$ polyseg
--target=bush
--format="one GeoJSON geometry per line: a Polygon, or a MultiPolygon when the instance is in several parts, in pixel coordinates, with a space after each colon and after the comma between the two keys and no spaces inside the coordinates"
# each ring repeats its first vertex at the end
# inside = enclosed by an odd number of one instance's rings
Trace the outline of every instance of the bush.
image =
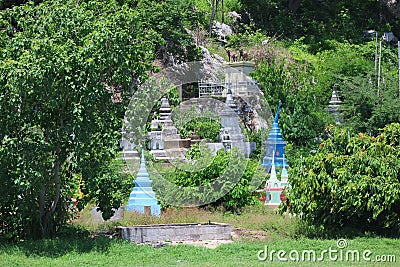
{"type": "Polygon", "coordinates": [[[206,139],[212,142],[218,140],[218,138],[220,131],[221,126],[220,125],[219,121],[215,120],[216,119],[204,118],[200,117],[189,121],[187,122],[183,125],[182,126],[178,123],[177,122],[177,127],[182,138],[187,138],[195,132],[201,140],[202,139],[206,139]]]}
{"type": "Polygon", "coordinates": [[[232,149],[230,153],[220,149],[215,157],[200,148],[191,150],[192,158],[198,159],[195,166],[191,165],[193,161],[188,163],[184,166],[177,167],[165,173],[162,180],[160,176],[154,175],[153,181],[153,189],[156,193],[159,200],[164,207],[169,205],[184,206],[205,206],[209,204],[214,207],[222,206],[224,210],[236,211],[246,205],[253,204],[258,201],[251,193],[254,188],[253,175],[262,176],[258,171],[258,161],[247,160],[239,153],[237,149],[232,149]],[[203,168],[195,169],[198,166],[207,166],[203,168]]]}
{"type": "Polygon", "coordinates": [[[332,127],[327,128],[329,138],[321,144],[316,154],[305,158],[302,163],[292,166],[289,177],[291,186],[288,190],[288,199],[282,210],[297,214],[305,221],[311,225],[322,227],[325,229],[346,227],[379,233],[398,232],[400,223],[400,123],[387,125],[377,137],[360,133],[352,138],[346,130],[336,130],[332,127]]]}

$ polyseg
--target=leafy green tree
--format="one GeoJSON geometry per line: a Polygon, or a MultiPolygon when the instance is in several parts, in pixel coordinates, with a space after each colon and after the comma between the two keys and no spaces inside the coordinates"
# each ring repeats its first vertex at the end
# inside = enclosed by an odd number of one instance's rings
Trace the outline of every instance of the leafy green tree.
{"type": "Polygon", "coordinates": [[[187,31],[200,23],[202,17],[200,12],[196,8],[193,0],[189,1],[175,1],[171,0],[159,1],[152,0],[136,1],[122,1],[127,3],[133,8],[139,11],[140,20],[143,28],[154,31],[162,37],[156,41],[156,46],[154,51],[157,59],[161,60],[163,64],[168,66],[174,64],[178,64],[184,62],[189,62],[197,60],[201,57],[201,50],[196,46],[192,37],[187,31]]]}
{"type": "MultiPolygon", "coordinates": [[[[0,0],[0,10],[2,10],[6,8],[10,8],[14,6],[21,5],[26,3],[30,0],[0,0]]],[[[42,2],[41,0],[37,0],[33,2],[37,3],[35,4],[42,2]]]]}
{"type": "Polygon", "coordinates": [[[0,104],[2,111],[0,118],[0,162],[1,178],[0,215],[1,233],[9,238],[42,237],[53,235],[67,220],[68,207],[75,192],[80,190],[84,196],[79,203],[80,208],[89,200],[96,199],[105,219],[111,216],[112,210],[121,204],[125,180],[111,164],[118,154],[119,131],[125,103],[129,98],[130,89],[134,80],[146,78],[145,71],[151,70],[156,33],[141,27],[139,13],[125,5],[121,7],[114,1],[109,2],[99,1],[79,2],[67,0],[61,1],[46,1],[36,6],[31,3],[0,12],[0,104]]]}
{"type": "Polygon", "coordinates": [[[369,134],[374,135],[378,133],[381,128],[390,123],[396,122],[400,122],[400,116],[398,111],[400,107],[400,100],[397,87],[391,86],[388,88],[381,87],[380,97],[377,94],[377,87],[369,82],[365,81],[365,77],[354,77],[345,82],[347,90],[343,92],[344,101],[342,107],[345,124],[356,131],[369,133],[369,134]]]}
{"type": "Polygon", "coordinates": [[[400,122],[400,118],[398,110],[400,106],[400,100],[398,84],[397,50],[383,45],[382,54],[380,85],[378,89],[377,70],[374,70],[373,61],[374,61],[373,54],[374,47],[371,47],[371,42],[363,46],[356,46],[345,48],[342,44],[341,54],[327,57],[326,66],[331,66],[325,69],[334,75],[336,88],[340,93],[343,103],[341,107],[345,124],[347,126],[358,132],[365,132],[371,134],[377,134],[379,129],[390,123],[396,122],[400,122]],[[355,59],[350,61],[350,57],[355,59]]]}
{"type": "Polygon", "coordinates": [[[221,126],[219,122],[219,116],[209,111],[205,111],[205,112],[199,115],[193,106],[183,113],[175,112],[180,110],[175,110],[172,115],[174,122],[174,124],[178,130],[181,137],[186,138],[193,134],[194,132],[202,139],[207,139],[211,141],[217,141],[221,126]]]}
{"type": "Polygon", "coordinates": [[[290,186],[287,192],[287,201],[282,210],[297,214],[305,221],[310,224],[328,230],[334,228],[350,227],[366,231],[386,233],[390,230],[398,233],[400,229],[400,175],[400,124],[396,123],[386,126],[378,136],[374,137],[361,133],[351,137],[349,132],[343,129],[327,128],[328,139],[321,144],[316,154],[303,158],[302,162],[292,161],[289,178],[290,186]]]}
{"type": "Polygon", "coordinates": [[[183,128],[180,132],[183,138],[186,138],[195,133],[198,135],[200,139],[206,139],[210,141],[216,141],[218,140],[218,136],[220,132],[221,126],[219,122],[218,121],[207,118],[197,118],[199,119],[189,121],[189,122],[185,124],[183,128]]]}
{"type": "Polygon", "coordinates": [[[375,29],[381,32],[387,27],[385,23],[389,24],[397,33],[398,29],[398,22],[393,15],[388,13],[385,1],[372,0],[340,1],[298,0],[285,1],[283,0],[263,0],[259,1],[247,0],[241,0],[243,8],[242,15],[248,13],[255,23],[257,27],[266,31],[268,35],[282,34],[287,37],[294,38],[301,36],[306,36],[308,44],[314,44],[313,48],[316,50],[324,46],[324,41],[334,39],[343,41],[348,40],[356,41],[360,39],[363,31],[367,29],[375,29]]]}
{"type": "Polygon", "coordinates": [[[291,67],[274,59],[271,63],[265,61],[261,63],[253,74],[253,76],[260,84],[265,97],[269,105],[274,108],[278,106],[278,101],[282,102],[282,110],[279,122],[285,140],[296,145],[308,145],[312,144],[315,138],[321,136],[326,123],[326,113],[325,106],[327,102],[327,94],[312,86],[296,67],[301,66],[294,63],[291,67]]]}

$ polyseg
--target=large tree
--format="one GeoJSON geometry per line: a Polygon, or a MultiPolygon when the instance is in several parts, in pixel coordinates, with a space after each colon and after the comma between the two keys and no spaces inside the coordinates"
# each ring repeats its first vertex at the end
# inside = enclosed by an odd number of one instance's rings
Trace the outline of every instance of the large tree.
{"type": "Polygon", "coordinates": [[[46,1],[38,5],[28,4],[1,11],[0,16],[0,104],[2,112],[0,119],[0,233],[10,238],[21,237],[43,237],[53,234],[67,219],[68,206],[73,193],[80,188],[85,200],[96,199],[107,218],[111,215],[111,208],[119,206],[119,185],[123,185],[120,176],[110,166],[118,151],[119,130],[124,110],[124,103],[128,98],[133,81],[145,76],[145,71],[151,69],[155,41],[158,36],[151,30],[141,26],[138,12],[126,6],[121,6],[114,1],[83,1],[62,0],[58,1],[46,1]]]}
{"type": "Polygon", "coordinates": [[[155,52],[156,58],[160,60],[163,65],[168,66],[176,64],[198,60],[201,55],[201,51],[196,45],[190,33],[190,29],[197,25],[200,21],[202,16],[195,6],[194,0],[166,0],[162,1],[148,0],[133,1],[131,0],[124,0],[128,5],[140,11],[140,19],[145,27],[155,31],[162,36],[156,43],[155,52]]]}
{"type": "MultiPolygon", "coordinates": [[[[271,62],[265,61],[259,64],[257,69],[251,74],[259,83],[266,99],[271,108],[276,110],[279,101],[282,101],[282,110],[280,114],[279,124],[281,128],[285,140],[296,145],[313,145],[315,138],[320,137],[328,120],[326,108],[328,102],[329,96],[326,91],[318,85],[312,85],[312,77],[308,74],[312,72],[313,66],[307,62],[298,62],[286,63],[276,58],[271,60],[271,62]]],[[[288,56],[287,61],[289,62],[295,59],[288,56]]]]}

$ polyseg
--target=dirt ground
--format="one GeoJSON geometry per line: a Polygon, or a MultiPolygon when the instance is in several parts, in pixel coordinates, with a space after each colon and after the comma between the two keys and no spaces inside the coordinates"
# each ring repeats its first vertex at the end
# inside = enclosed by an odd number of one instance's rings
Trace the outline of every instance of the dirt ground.
{"type": "Polygon", "coordinates": [[[239,228],[234,228],[231,233],[231,237],[233,237],[229,240],[209,240],[187,241],[178,241],[170,242],[171,245],[177,245],[182,244],[198,246],[203,246],[207,248],[214,249],[220,245],[235,242],[233,241],[241,239],[254,240],[263,240],[267,239],[267,235],[265,231],[259,230],[254,230],[239,228]]]}
{"type": "MultiPolygon", "coordinates": [[[[148,243],[143,243],[139,245],[150,245],[154,248],[160,248],[169,245],[176,245],[183,244],[197,246],[202,246],[210,249],[214,249],[222,244],[232,243],[237,240],[241,239],[250,240],[266,240],[268,237],[266,232],[261,230],[254,230],[242,228],[233,228],[231,234],[231,239],[227,240],[206,240],[184,241],[168,241],[148,243]]],[[[116,238],[119,236],[115,233],[106,231],[100,231],[96,234],[91,236],[93,238],[100,236],[108,236],[111,238],[116,238]]]]}
{"type": "Polygon", "coordinates": [[[262,230],[255,230],[240,228],[234,228],[231,234],[234,241],[242,238],[253,240],[264,240],[268,238],[266,232],[262,230]]]}

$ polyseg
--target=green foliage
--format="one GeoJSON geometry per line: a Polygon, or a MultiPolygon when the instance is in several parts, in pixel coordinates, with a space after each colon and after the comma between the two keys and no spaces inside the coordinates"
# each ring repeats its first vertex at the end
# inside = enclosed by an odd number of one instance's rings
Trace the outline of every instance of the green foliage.
{"type": "Polygon", "coordinates": [[[95,197],[107,218],[111,208],[117,208],[122,201],[120,191],[125,178],[120,177],[117,170],[113,170],[108,166],[118,155],[119,130],[124,108],[121,104],[128,101],[132,83],[139,78],[146,79],[145,71],[152,70],[154,42],[159,37],[152,31],[141,27],[139,13],[125,6],[120,6],[115,2],[91,1],[78,4],[72,0],[60,1],[46,1],[38,5],[28,4],[0,11],[0,33],[2,45],[0,49],[0,104],[2,111],[0,118],[0,166],[1,174],[0,187],[2,191],[0,198],[0,233],[11,239],[51,236],[68,220],[68,208],[71,199],[80,188],[84,196],[81,204],[95,197]]]}
{"type": "Polygon", "coordinates": [[[261,44],[263,40],[269,39],[259,30],[253,31],[247,27],[246,26],[246,30],[244,32],[235,34],[228,36],[228,40],[227,47],[238,48],[255,46],[261,44]]]}
{"type": "Polygon", "coordinates": [[[217,141],[221,126],[220,125],[218,116],[208,111],[206,111],[200,114],[192,107],[182,114],[179,112],[174,111],[172,115],[175,127],[178,129],[179,133],[182,138],[187,138],[195,132],[201,139],[206,139],[212,141],[217,141]]]}
{"type": "Polygon", "coordinates": [[[291,186],[288,190],[288,201],[283,209],[299,215],[306,222],[312,225],[321,226],[325,229],[347,227],[353,227],[360,230],[386,233],[390,230],[398,233],[400,225],[399,217],[400,211],[400,160],[400,123],[387,125],[377,137],[373,137],[360,133],[355,136],[350,136],[349,132],[332,128],[327,128],[329,138],[321,144],[316,154],[305,158],[302,163],[292,164],[289,179],[291,186]]]}
{"type": "Polygon", "coordinates": [[[192,159],[197,160],[201,158],[202,154],[202,147],[199,145],[192,145],[185,154],[185,157],[189,159],[192,159]]]}
{"type": "Polygon", "coordinates": [[[270,63],[265,61],[259,65],[253,76],[259,83],[266,99],[269,105],[274,108],[278,106],[278,101],[282,102],[282,109],[279,122],[285,140],[296,145],[306,145],[312,144],[313,140],[321,135],[325,126],[327,116],[326,115],[323,98],[327,98],[325,92],[317,87],[311,86],[309,80],[312,77],[307,77],[307,72],[302,74],[303,69],[307,70],[313,67],[306,64],[298,64],[286,65],[282,62],[275,60],[270,63]]]}
{"type": "Polygon", "coordinates": [[[312,45],[313,51],[320,51],[324,49],[326,40],[334,39],[342,41],[347,40],[355,41],[359,42],[363,31],[369,29],[375,29],[381,32],[388,30],[386,25],[382,24],[382,16],[386,19],[392,27],[398,29],[398,23],[395,18],[387,13],[387,8],[382,1],[369,0],[343,1],[324,1],[308,0],[304,1],[298,0],[289,1],[277,0],[267,0],[255,1],[241,0],[243,8],[242,14],[248,11],[249,16],[248,20],[252,19],[257,27],[263,29],[269,35],[282,34],[290,38],[297,38],[300,36],[305,36],[308,43],[312,45]]]}
{"type": "Polygon", "coordinates": [[[183,137],[186,138],[191,135],[195,132],[198,135],[200,139],[205,139],[211,141],[218,141],[218,137],[220,130],[221,127],[219,121],[207,118],[199,118],[199,119],[188,121],[190,122],[186,123],[183,129],[183,137]]]}
{"type": "Polygon", "coordinates": [[[374,48],[367,45],[357,49],[347,57],[343,52],[344,58],[336,57],[337,62],[341,62],[341,69],[337,68],[338,74],[337,73],[336,88],[340,91],[343,102],[342,108],[345,125],[351,128],[355,131],[366,132],[372,134],[376,134],[379,129],[390,123],[396,122],[400,122],[400,116],[398,111],[400,107],[400,98],[398,86],[396,51],[387,47],[383,47],[381,70],[381,77],[379,90],[377,84],[377,72],[373,72],[373,68],[372,61],[368,62],[365,58],[371,55],[374,48]],[[351,57],[356,57],[360,58],[344,65],[344,62],[349,62],[351,57]],[[369,48],[369,55],[365,50],[369,48]]]}
{"type": "Polygon", "coordinates": [[[253,131],[247,131],[246,134],[247,137],[249,142],[255,142],[256,144],[256,150],[252,151],[252,152],[250,156],[254,160],[262,158],[266,155],[261,154],[266,151],[265,150],[265,142],[268,137],[269,132],[265,128],[261,128],[261,129],[253,131]]]}
{"type": "Polygon", "coordinates": [[[103,220],[107,220],[113,216],[115,209],[119,208],[123,202],[128,198],[132,188],[132,182],[134,178],[123,169],[124,164],[121,159],[114,161],[103,167],[101,171],[95,179],[85,182],[81,191],[89,193],[80,198],[78,204],[81,211],[84,207],[84,205],[90,202],[97,204],[102,213],[103,220]]]}
{"type": "MultiPolygon", "coordinates": [[[[259,163],[255,161],[249,160],[245,166],[240,161],[236,164],[231,164],[237,156],[237,149],[233,149],[230,153],[223,150],[219,150],[214,158],[209,154],[206,153],[199,147],[190,150],[188,154],[191,158],[199,160],[208,165],[200,170],[193,171],[193,167],[187,166],[187,168],[175,168],[164,175],[168,181],[177,186],[172,186],[159,178],[154,176],[153,188],[159,198],[161,203],[172,203],[178,200],[183,204],[187,201],[191,203],[198,203],[207,202],[208,199],[217,199],[211,203],[205,203],[215,207],[222,206],[225,210],[235,211],[247,205],[256,203],[257,199],[249,193],[255,188],[251,187],[250,182],[255,174],[261,175],[256,171],[259,163]],[[239,173],[243,173],[234,186],[233,178],[239,173]],[[216,186],[219,190],[213,191],[211,186],[216,186]],[[233,187],[229,190],[223,189],[233,187]]],[[[203,164],[197,162],[197,166],[203,164]]]]}
{"type": "Polygon", "coordinates": [[[140,20],[142,24],[142,29],[153,30],[163,38],[156,43],[155,52],[156,58],[161,60],[166,65],[198,60],[201,56],[201,50],[196,45],[190,34],[187,33],[186,27],[192,28],[198,24],[202,18],[201,14],[194,5],[194,1],[178,1],[174,0],[158,1],[153,0],[139,1],[134,1],[126,0],[132,7],[139,11],[140,20]]]}
{"type": "MultiPolygon", "coordinates": [[[[24,4],[30,1],[28,0],[0,0],[0,10],[2,10],[8,8],[13,8],[11,7],[16,6],[24,4]]],[[[35,0],[34,2],[37,4],[43,1],[41,0],[35,0]]]]}

